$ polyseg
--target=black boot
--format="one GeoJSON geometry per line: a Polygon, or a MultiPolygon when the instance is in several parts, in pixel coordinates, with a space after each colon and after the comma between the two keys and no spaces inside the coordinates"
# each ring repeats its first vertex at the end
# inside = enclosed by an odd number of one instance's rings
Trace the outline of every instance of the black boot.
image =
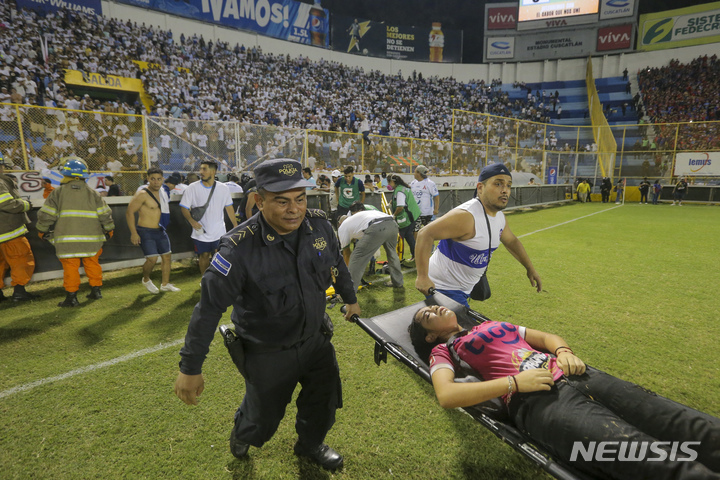
{"type": "Polygon", "coordinates": [[[2,291],[1,289],[0,291],[0,302],[2,302],[8,299],[6,298],[8,297],[5,297],[3,292],[2,291]]]}
{"type": "Polygon", "coordinates": [[[74,307],[79,305],[79,301],[77,299],[77,292],[67,292],[66,297],[64,301],[59,303],[58,306],[61,307],[74,307]]]}
{"type": "Polygon", "coordinates": [[[101,291],[101,287],[97,286],[93,286],[92,288],[91,286],[91,291],[86,297],[90,299],[101,299],[102,297],[101,291]]]}
{"type": "Polygon", "coordinates": [[[39,296],[26,291],[24,285],[16,285],[14,288],[14,292],[12,296],[13,302],[18,302],[30,300],[33,300],[39,297],[39,296]]]}

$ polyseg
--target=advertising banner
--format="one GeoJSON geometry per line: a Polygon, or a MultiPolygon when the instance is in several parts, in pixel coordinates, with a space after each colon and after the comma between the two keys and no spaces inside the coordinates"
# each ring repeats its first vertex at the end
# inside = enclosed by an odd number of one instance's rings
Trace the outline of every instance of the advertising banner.
{"type": "Polygon", "coordinates": [[[656,50],[720,42],[720,2],[707,4],[667,11],[653,14],[641,15],[639,21],[638,50],[656,50]]]}
{"type": "Polygon", "coordinates": [[[720,152],[693,152],[689,153],[678,153],[676,156],[674,172],[674,176],[711,176],[720,175],[720,152]]]}
{"type": "Polygon", "coordinates": [[[633,26],[631,23],[626,25],[622,25],[609,27],[599,28],[597,38],[597,51],[600,52],[615,50],[625,50],[631,48],[632,40],[633,26]]]}
{"type": "Polygon", "coordinates": [[[563,28],[570,26],[577,25],[588,24],[597,22],[597,14],[591,15],[573,16],[561,18],[550,18],[534,21],[517,22],[517,31],[536,30],[543,30],[563,28]]]}
{"type": "Polygon", "coordinates": [[[319,2],[311,5],[291,0],[191,0],[177,1],[155,0],[117,0],[118,2],[160,11],[166,13],[190,18],[232,28],[256,32],[264,35],[294,42],[324,47],[329,46],[329,11],[321,7],[319,2]]]}
{"type": "Polygon", "coordinates": [[[635,15],[636,0],[601,0],[600,7],[600,20],[627,17],[635,15]]]}
{"type": "Polygon", "coordinates": [[[486,51],[485,62],[492,62],[495,60],[512,59],[514,56],[515,37],[490,37],[486,39],[486,51]]]}
{"type": "Polygon", "coordinates": [[[511,6],[494,6],[486,5],[486,26],[485,30],[506,30],[510,29],[515,30],[517,25],[517,11],[518,9],[516,4],[512,4],[511,6]]]}
{"type": "MultiPolygon", "coordinates": [[[[554,19],[579,15],[597,14],[599,7],[598,0],[574,0],[570,1],[564,0],[520,0],[519,4],[518,17],[519,27],[522,22],[528,21],[554,19]]],[[[597,20],[597,15],[593,20],[597,20]]]]}
{"type": "Polygon", "coordinates": [[[101,0],[16,0],[17,7],[48,12],[54,12],[60,10],[78,11],[86,14],[95,15],[102,15],[102,11],[101,0]]]}
{"type": "Polygon", "coordinates": [[[454,63],[460,63],[462,51],[462,30],[449,30],[443,27],[441,23],[433,23],[428,27],[399,26],[362,19],[338,15],[333,15],[331,34],[333,50],[367,56],[415,61],[454,63]]]}
{"type": "Polygon", "coordinates": [[[543,59],[568,58],[586,56],[594,52],[596,40],[596,33],[595,29],[570,30],[569,31],[541,33],[530,35],[520,35],[515,38],[515,61],[527,61],[543,59]]]}

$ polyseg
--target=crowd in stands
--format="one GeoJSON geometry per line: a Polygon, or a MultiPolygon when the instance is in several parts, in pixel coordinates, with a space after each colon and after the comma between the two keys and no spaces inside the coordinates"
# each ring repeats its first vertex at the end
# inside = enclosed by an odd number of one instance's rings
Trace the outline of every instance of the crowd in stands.
{"type": "MultiPolygon", "coordinates": [[[[638,72],[638,82],[645,110],[652,123],[692,122],[696,125],[680,126],[681,130],[677,136],[677,148],[692,150],[715,149],[720,148],[720,123],[696,123],[720,120],[720,62],[717,55],[704,55],[684,64],[676,59],[671,60],[668,65],[658,68],[644,68],[638,72]]],[[[656,136],[652,140],[658,150],[669,150],[675,147],[676,130],[675,126],[656,125],[656,136]]]]}
{"type": "Polygon", "coordinates": [[[527,101],[511,101],[498,80],[487,84],[482,80],[463,83],[451,78],[424,78],[414,72],[406,78],[400,72],[393,76],[330,62],[263,53],[260,49],[203,40],[202,36],[187,37],[147,25],[72,12],[42,15],[28,10],[15,11],[3,3],[0,42],[3,56],[2,83],[8,90],[6,101],[92,110],[96,108],[106,112],[132,113],[206,120],[238,120],[244,122],[323,130],[354,132],[362,119],[368,118],[372,133],[415,138],[450,139],[453,108],[503,115],[522,114],[528,118],[543,119],[546,111],[541,100],[529,94],[527,101]],[[151,112],[144,112],[141,104],[130,105],[119,102],[99,102],[74,97],[63,84],[64,69],[141,79],[155,102],[151,112]],[[47,38],[48,58],[45,65],[40,44],[40,37],[47,38]],[[36,85],[32,88],[22,87],[23,77],[36,85]],[[144,69],[135,61],[145,62],[150,68],[144,69]]]}

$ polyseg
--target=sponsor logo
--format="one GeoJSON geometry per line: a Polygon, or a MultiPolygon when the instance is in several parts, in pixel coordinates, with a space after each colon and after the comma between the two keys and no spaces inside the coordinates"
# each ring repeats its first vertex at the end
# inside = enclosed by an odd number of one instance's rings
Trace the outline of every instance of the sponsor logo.
{"type": "Polygon", "coordinates": [[[645,31],[642,42],[643,45],[650,45],[669,41],[672,39],[672,35],[674,24],[674,18],[664,18],[650,25],[645,31]]]}
{"type": "Polygon", "coordinates": [[[489,8],[487,12],[487,29],[490,30],[515,29],[517,22],[517,7],[503,7],[499,8],[489,8]]]}
{"type": "Polygon", "coordinates": [[[548,363],[550,358],[547,354],[530,350],[523,348],[515,350],[512,354],[512,363],[518,370],[520,372],[533,369],[548,369],[548,363]]]}
{"type": "Polygon", "coordinates": [[[695,461],[698,455],[693,446],[701,443],[688,441],[682,442],[658,441],[654,442],[622,441],[605,441],[599,442],[591,441],[586,445],[580,441],[574,441],[570,462],[577,461],[579,455],[585,461],[610,462],[667,461],[695,461]]]}
{"type": "Polygon", "coordinates": [[[710,160],[708,153],[705,153],[706,159],[695,159],[691,158],[688,160],[688,164],[690,167],[691,172],[695,173],[700,171],[703,167],[711,165],[712,160],[710,160]],[[696,168],[692,168],[693,167],[698,167],[696,168]]]}
{"type": "Polygon", "coordinates": [[[560,27],[569,25],[565,19],[561,19],[559,20],[549,20],[545,22],[548,28],[560,27]]]}
{"type": "Polygon", "coordinates": [[[601,44],[614,43],[622,42],[625,41],[629,43],[630,37],[627,33],[619,34],[614,34],[611,32],[606,35],[599,36],[599,40],[601,44]]]}
{"type": "Polygon", "coordinates": [[[498,42],[494,42],[490,45],[494,48],[501,50],[506,50],[510,48],[510,42],[499,41],[498,42]]]}
{"type": "Polygon", "coordinates": [[[614,8],[621,8],[626,7],[631,4],[630,3],[629,1],[623,0],[611,0],[607,2],[607,5],[614,8]]]}
{"type": "Polygon", "coordinates": [[[597,51],[603,51],[621,49],[626,49],[631,47],[632,25],[624,25],[626,26],[602,28],[598,30],[597,45],[597,51]]]}

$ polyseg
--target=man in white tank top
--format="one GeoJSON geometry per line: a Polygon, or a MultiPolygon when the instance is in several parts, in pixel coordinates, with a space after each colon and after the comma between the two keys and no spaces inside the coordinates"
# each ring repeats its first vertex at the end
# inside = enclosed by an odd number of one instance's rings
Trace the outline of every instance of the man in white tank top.
{"type": "Polygon", "coordinates": [[[470,293],[487,268],[492,253],[502,243],[507,249],[526,269],[531,285],[541,292],[541,280],[521,242],[508,227],[502,210],[507,207],[513,179],[510,172],[502,163],[488,165],[481,172],[477,186],[477,197],[455,208],[440,218],[422,228],[418,234],[415,255],[417,271],[416,288],[427,296],[429,288],[433,288],[467,306],[470,293]],[[439,241],[438,248],[432,253],[434,241],[439,241]],[[488,236],[488,224],[491,232],[488,236]]]}

